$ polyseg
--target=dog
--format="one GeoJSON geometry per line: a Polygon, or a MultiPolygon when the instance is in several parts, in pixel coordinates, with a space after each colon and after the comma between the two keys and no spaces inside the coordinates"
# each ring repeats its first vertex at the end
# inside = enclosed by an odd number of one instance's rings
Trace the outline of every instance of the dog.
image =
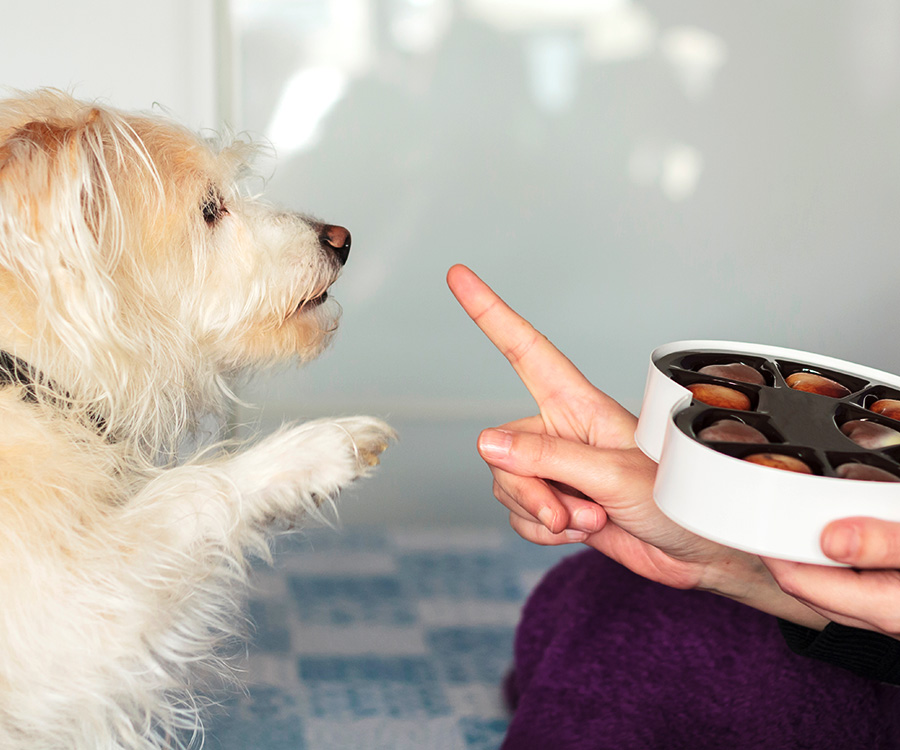
{"type": "Polygon", "coordinates": [[[212,681],[233,672],[222,651],[242,633],[241,597],[252,556],[268,557],[271,534],[320,514],[346,484],[369,473],[395,435],[385,422],[366,416],[321,420],[286,427],[257,441],[184,455],[184,446],[206,415],[224,415],[233,401],[232,383],[243,373],[288,360],[310,361],[325,348],[337,327],[341,309],[328,292],[348,258],[351,234],[342,227],[271,207],[241,188],[254,147],[241,141],[213,144],[159,114],[128,113],[52,90],[13,94],[0,102],[0,656],[0,748],[7,750],[139,749],[185,747],[202,741],[202,697],[212,681]]]}

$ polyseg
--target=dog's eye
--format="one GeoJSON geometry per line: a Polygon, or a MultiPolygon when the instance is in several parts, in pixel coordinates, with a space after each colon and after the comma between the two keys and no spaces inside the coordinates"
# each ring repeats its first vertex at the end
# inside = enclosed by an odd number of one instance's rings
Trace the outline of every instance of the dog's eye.
{"type": "Polygon", "coordinates": [[[201,209],[204,221],[211,226],[216,224],[227,212],[222,195],[212,187],[209,192],[201,203],[201,209]]]}

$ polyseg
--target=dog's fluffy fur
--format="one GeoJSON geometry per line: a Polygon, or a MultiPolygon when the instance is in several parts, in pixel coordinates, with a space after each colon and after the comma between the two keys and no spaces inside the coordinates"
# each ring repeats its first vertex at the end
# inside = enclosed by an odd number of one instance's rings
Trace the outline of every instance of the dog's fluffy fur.
{"type": "Polygon", "coordinates": [[[324,294],[345,261],[328,240],[329,227],[304,217],[268,208],[235,187],[249,154],[241,142],[215,147],[162,117],[130,114],[78,101],[61,92],[43,91],[0,100],[0,348],[19,360],[0,388],[0,744],[4,750],[51,750],[176,747],[199,737],[196,683],[200,677],[227,672],[218,650],[240,630],[238,606],[249,552],[266,555],[270,529],[300,520],[372,466],[393,435],[387,424],[362,416],[292,426],[241,450],[175,462],[179,444],[206,412],[221,414],[229,402],[229,377],[247,369],[291,358],[309,360],[324,348],[336,327],[340,308],[324,294]]]}

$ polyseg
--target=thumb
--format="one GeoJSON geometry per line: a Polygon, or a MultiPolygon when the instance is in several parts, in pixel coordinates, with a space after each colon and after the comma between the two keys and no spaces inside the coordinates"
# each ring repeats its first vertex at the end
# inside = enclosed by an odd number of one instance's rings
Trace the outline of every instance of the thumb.
{"type": "Polygon", "coordinates": [[[824,529],[821,538],[822,551],[834,560],[862,568],[900,568],[900,523],[864,517],[854,517],[831,522],[824,529]]]}
{"type": "Polygon", "coordinates": [[[477,445],[479,453],[485,461],[491,465],[521,476],[539,476],[547,478],[545,471],[556,468],[560,460],[560,444],[563,440],[542,432],[523,432],[500,428],[491,428],[483,431],[479,436],[477,445]]]}
{"type": "Polygon", "coordinates": [[[628,459],[624,451],[602,449],[543,433],[523,432],[494,428],[483,430],[478,439],[478,452],[489,465],[519,476],[537,477],[574,488],[595,500],[616,496],[631,474],[628,470],[628,459]]]}

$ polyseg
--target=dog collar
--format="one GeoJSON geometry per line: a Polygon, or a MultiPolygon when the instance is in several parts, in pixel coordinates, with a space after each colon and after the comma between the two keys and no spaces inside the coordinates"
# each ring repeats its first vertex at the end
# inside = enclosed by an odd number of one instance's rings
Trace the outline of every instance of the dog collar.
{"type": "MultiPolygon", "coordinates": [[[[61,403],[65,403],[70,400],[69,395],[57,388],[52,382],[45,379],[23,360],[4,350],[0,350],[0,385],[16,385],[22,387],[22,399],[31,403],[37,403],[36,382],[46,382],[49,391],[59,395],[61,403]]],[[[88,415],[91,422],[100,433],[105,433],[106,422],[104,418],[91,411],[88,415]]]]}
{"type": "Polygon", "coordinates": [[[37,401],[34,384],[36,379],[31,368],[24,361],[8,352],[0,350],[0,384],[19,385],[23,387],[23,397],[27,400],[33,402],[37,401]]]}

